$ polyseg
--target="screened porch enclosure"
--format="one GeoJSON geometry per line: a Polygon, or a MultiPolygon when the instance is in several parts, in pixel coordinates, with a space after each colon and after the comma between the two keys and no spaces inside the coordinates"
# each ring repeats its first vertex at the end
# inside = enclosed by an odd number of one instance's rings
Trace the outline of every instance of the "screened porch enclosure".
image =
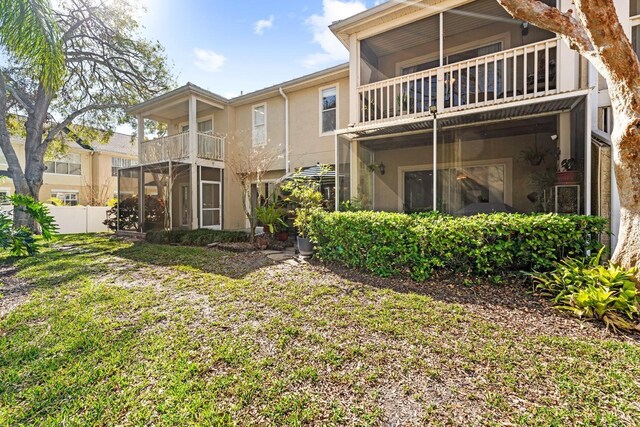
{"type": "Polygon", "coordinates": [[[556,69],[559,43],[554,34],[515,20],[494,0],[477,0],[361,40],[358,83],[359,123],[365,123],[407,116],[426,114],[433,108],[441,112],[555,94],[559,88],[556,69]]]}
{"type": "Polygon", "coordinates": [[[338,183],[340,202],[351,199],[367,209],[412,213],[436,210],[447,214],[460,215],[495,212],[536,212],[587,213],[585,183],[591,183],[591,177],[587,177],[586,165],[585,100],[574,101],[571,108],[533,116],[499,120],[475,121],[476,117],[436,120],[437,131],[433,131],[433,119],[420,130],[417,124],[412,125],[413,129],[405,132],[387,131],[388,135],[372,136],[350,139],[339,136],[337,144],[337,162],[342,181],[338,183]],[[560,181],[557,172],[563,159],[574,159],[578,169],[568,181],[560,181]]]}
{"type": "Polygon", "coordinates": [[[222,191],[223,169],[206,167],[176,162],[163,162],[155,164],[138,166],[119,170],[118,177],[118,231],[126,231],[145,232],[159,230],[206,228],[222,229],[222,191]],[[197,177],[197,192],[192,191],[191,179],[192,167],[196,169],[197,177]]]}

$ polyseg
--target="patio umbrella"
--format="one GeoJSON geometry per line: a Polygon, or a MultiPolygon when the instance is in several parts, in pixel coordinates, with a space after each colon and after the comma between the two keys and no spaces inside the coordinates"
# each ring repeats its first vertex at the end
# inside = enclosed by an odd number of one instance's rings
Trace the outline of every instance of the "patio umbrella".
{"type": "Polygon", "coordinates": [[[317,163],[315,166],[308,167],[298,171],[290,172],[276,181],[279,183],[299,178],[319,181],[322,184],[331,184],[335,183],[335,170],[331,166],[328,168],[317,163]]]}

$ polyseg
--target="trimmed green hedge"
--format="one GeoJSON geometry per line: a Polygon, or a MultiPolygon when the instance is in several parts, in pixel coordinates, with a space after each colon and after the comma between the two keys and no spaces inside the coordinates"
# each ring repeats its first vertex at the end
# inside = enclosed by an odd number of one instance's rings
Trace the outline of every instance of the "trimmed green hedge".
{"type": "Polygon", "coordinates": [[[175,230],[167,231],[163,230],[146,232],[146,241],[151,243],[166,244],[176,244],[188,246],[205,246],[214,242],[244,242],[248,240],[247,232],[241,231],[211,230],[212,229],[200,229],[196,230],[175,230]]]}
{"type": "Polygon", "coordinates": [[[601,246],[597,238],[603,232],[606,222],[602,217],[544,214],[506,214],[500,213],[461,217],[432,214],[407,214],[363,211],[322,213],[313,218],[310,233],[312,240],[316,242],[316,257],[326,261],[336,261],[351,267],[363,269],[383,277],[398,275],[406,275],[418,280],[425,280],[436,269],[459,271],[479,275],[488,275],[511,271],[532,270],[543,271],[553,268],[553,263],[567,256],[582,257],[587,250],[597,251],[601,246]]]}

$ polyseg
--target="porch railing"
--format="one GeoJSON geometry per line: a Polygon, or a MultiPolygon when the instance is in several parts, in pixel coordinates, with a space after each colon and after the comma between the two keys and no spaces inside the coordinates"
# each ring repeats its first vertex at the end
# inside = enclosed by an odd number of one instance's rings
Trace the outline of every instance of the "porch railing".
{"type": "Polygon", "coordinates": [[[550,95],[557,92],[557,75],[556,68],[558,39],[552,39],[479,57],[362,86],[358,87],[358,97],[360,104],[360,122],[364,123],[407,116],[414,116],[429,113],[432,106],[439,112],[453,111],[466,108],[478,107],[497,103],[550,95]]]}
{"type": "Polygon", "coordinates": [[[224,138],[207,133],[197,132],[198,146],[198,157],[203,159],[223,161],[224,159],[224,138]]]}
{"type": "Polygon", "coordinates": [[[140,157],[140,162],[144,164],[155,163],[164,161],[185,159],[189,157],[189,131],[169,136],[161,137],[156,139],[145,141],[141,144],[140,157]]]}
{"type": "MultiPolygon", "coordinates": [[[[146,141],[141,144],[140,155],[140,163],[145,164],[156,163],[171,160],[187,160],[189,157],[189,131],[146,141]]],[[[224,138],[207,133],[197,132],[197,156],[204,159],[222,161],[224,160],[224,138]]]]}

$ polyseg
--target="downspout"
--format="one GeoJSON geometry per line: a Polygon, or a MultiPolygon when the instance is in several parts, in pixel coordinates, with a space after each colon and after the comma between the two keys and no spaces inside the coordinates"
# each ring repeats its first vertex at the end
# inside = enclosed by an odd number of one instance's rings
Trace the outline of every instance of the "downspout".
{"type": "Polygon", "coordinates": [[[284,98],[285,102],[285,174],[288,174],[290,169],[289,164],[289,99],[287,95],[286,95],[283,90],[280,86],[279,91],[280,95],[284,98]]]}

